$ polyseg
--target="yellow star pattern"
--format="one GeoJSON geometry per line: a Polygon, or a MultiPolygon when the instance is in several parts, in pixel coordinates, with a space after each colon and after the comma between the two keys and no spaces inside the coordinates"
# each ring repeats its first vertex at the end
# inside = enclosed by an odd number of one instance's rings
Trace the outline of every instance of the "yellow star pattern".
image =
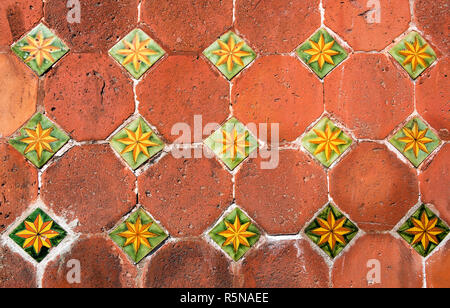
{"type": "Polygon", "coordinates": [[[143,153],[145,156],[150,157],[150,155],[148,151],[148,147],[158,146],[160,145],[156,143],[149,140],[152,134],[152,131],[145,133],[142,132],[142,126],[140,122],[137,130],[134,132],[126,128],[125,129],[127,133],[128,137],[117,140],[119,142],[126,145],[126,146],[121,153],[122,154],[133,151],[133,158],[135,162],[136,162],[140,153],[143,153]]]}
{"type": "Polygon", "coordinates": [[[38,255],[43,247],[51,248],[52,244],[49,240],[59,235],[58,231],[51,230],[54,221],[43,222],[42,216],[39,214],[33,223],[26,221],[24,223],[26,229],[19,232],[15,235],[25,239],[23,246],[24,249],[31,247],[33,247],[34,250],[38,255]]]}
{"type": "Polygon", "coordinates": [[[227,228],[228,229],[217,234],[226,238],[226,239],[222,246],[226,246],[232,244],[236,253],[240,245],[243,245],[247,247],[251,247],[247,239],[256,235],[256,233],[251,232],[247,230],[251,223],[249,222],[242,225],[239,219],[238,215],[236,215],[234,225],[225,220],[224,222],[227,228]]]}
{"type": "Polygon", "coordinates": [[[415,72],[418,65],[422,66],[424,69],[428,66],[424,59],[428,59],[433,57],[431,55],[425,52],[428,48],[428,44],[423,44],[425,45],[421,46],[417,36],[416,36],[414,45],[413,45],[406,41],[405,42],[406,49],[399,51],[399,54],[405,57],[403,64],[404,66],[410,63],[412,67],[412,71],[415,72]]]}
{"type": "Polygon", "coordinates": [[[436,227],[437,221],[438,223],[438,218],[436,217],[430,220],[429,219],[424,211],[421,216],[421,221],[413,217],[411,220],[414,226],[414,227],[404,231],[415,236],[411,244],[412,245],[420,242],[425,250],[428,248],[430,242],[438,245],[440,241],[435,237],[445,231],[436,227]]]}
{"type": "Polygon", "coordinates": [[[41,159],[43,150],[53,153],[50,143],[58,141],[60,139],[55,138],[50,135],[53,130],[53,127],[43,130],[41,125],[39,122],[35,130],[25,128],[26,134],[27,132],[28,137],[20,140],[22,142],[28,144],[24,152],[26,154],[32,151],[36,151],[38,159],[41,159]]]}
{"type": "Polygon", "coordinates": [[[38,67],[41,67],[45,59],[52,63],[56,60],[52,57],[51,53],[61,50],[56,47],[51,45],[55,38],[56,37],[50,37],[45,40],[42,31],[40,31],[35,38],[28,36],[26,37],[27,45],[21,48],[21,50],[29,53],[29,55],[25,60],[26,64],[34,59],[35,59],[38,67]]]}
{"type": "Polygon", "coordinates": [[[151,42],[151,39],[148,39],[141,42],[138,33],[136,33],[132,43],[128,42],[124,39],[123,43],[128,49],[121,49],[116,52],[121,55],[126,56],[122,63],[124,66],[130,63],[133,63],[134,68],[136,72],[139,72],[140,68],[142,62],[151,67],[151,63],[148,57],[159,53],[155,51],[148,48],[147,49],[147,45],[151,42]]]}
{"type": "Polygon", "coordinates": [[[405,127],[403,128],[403,132],[406,136],[404,137],[396,139],[401,142],[406,144],[403,152],[407,152],[407,151],[412,149],[416,158],[418,157],[420,149],[421,150],[428,154],[428,150],[425,145],[425,144],[429,143],[433,141],[432,139],[425,136],[428,130],[427,129],[420,131],[419,130],[417,122],[415,122],[412,129],[405,127]]]}
{"type": "Polygon", "coordinates": [[[142,244],[143,245],[151,249],[151,244],[149,243],[148,238],[153,238],[159,235],[148,231],[150,227],[151,227],[153,223],[142,225],[140,215],[134,224],[129,222],[125,222],[128,230],[124,232],[118,234],[118,236],[125,238],[126,240],[123,247],[133,244],[134,251],[137,253],[142,244]]]}
{"type": "Polygon", "coordinates": [[[328,215],[327,220],[322,219],[317,217],[317,222],[319,223],[320,227],[311,231],[314,234],[321,236],[320,240],[318,244],[319,246],[327,243],[330,247],[332,251],[338,241],[340,243],[344,245],[347,243],[343,236],[351,232],[351,230],[347,228],[343,227],[344,223],[346,222],[346,218],[344,217],[336,221],[335,217],[331,210],[330,210],[328,215]]]}
{"type": "Polygon", "coordinates": [[[247,140],[247,138],[249,135],[248,130],[243,133],[238,133],[235,127],[231,132],[228,132],[222,129],[222,139],[215,142],[222,144],[223,148],[222,149],[222,154],[227,154],[228,152],[233,162],[237,157],[238,152],[242,157],[246,157],[246,151],[250,144],[247,140]]]}
{"type": "Polygon", "coordinates": [[[233,69],[235,63],[241,66],[245,66],[241,58],[252,55],[251,53],[241,50],[246,42],[242,41],[236,45],[234,37],[231,35],[228,41],[228,44],[220,40],[217,41],[221,49],[211,52],[216,55],[220,56],[220,58],[216,64],[216,67],[226,63],[228,72],[231,72],[233,69]]]}
{"type": "Polygon", "coordinates": [[[318,137],[309,141],[309,142],[314,144],[318,144],[318,146],[314,153],[316,155],[324,151],[326,156],[327,161],[329,161],[331,156],[332,151],[336,152],[339,156],[341,154],[338,146],[346,144],[347,142],[338,138],[341,132],[341,130],[337,128],[332,132],[328,124],[327,123],[325,131],[322,131],[318,129],[313,129],[318,137]]]}
{"type": "Polygon", "coordinates": [[[309,64],[314,62],[318,62],[321,71],[325,63],[330,63],[328,64],[334,65],[334,60],[333,62],[332,56],[338,55],[340,52],[331,49],[336,41],[332,40],[331,42],[325,44],[324,36],[322,33],[319,40],[317,43],[311,40],[310,39],[310,43],[312,48],[304,51],[306,53],[312,56],[308,63],[309,64]]]}

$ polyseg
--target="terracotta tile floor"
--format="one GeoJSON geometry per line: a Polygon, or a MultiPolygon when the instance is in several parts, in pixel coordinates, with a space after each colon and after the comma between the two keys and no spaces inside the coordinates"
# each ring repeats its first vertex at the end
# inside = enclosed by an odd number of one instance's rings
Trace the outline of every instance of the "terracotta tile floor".
{"type": "Polygon", "coordinates": [[[164,0],[74,0],[2,0],[0,10],[0,287],[450,287],[449,227],[450,219],[449,161],[450,147],[450,89],[447,77],[449,44],[448,27],[450,14],[447,0],[292,0],[164,0]]]}

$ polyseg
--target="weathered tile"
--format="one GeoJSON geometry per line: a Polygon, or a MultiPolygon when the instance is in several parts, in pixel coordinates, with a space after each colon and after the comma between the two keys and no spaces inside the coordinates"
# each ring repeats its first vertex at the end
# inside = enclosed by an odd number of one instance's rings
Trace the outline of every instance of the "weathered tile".
{"type": "Polygon", "coordinates": [[[335,207],[333,205],[329,204],[314,220],[305,230],[306,235],[326,253],[332,258],[336,257],[350,242],[356,235],[359,229],[344,215],[335,207]]]}
{"type": "Polygon", "coordinates": [[[400,64],[408,73],[414,80],[433,63],[436,59],[436,55],[434,51],[430,46],[423,38],[419,33],[414,31],[409,34],[389,51],[389,52],[400,64]]]}
{"type": "Polygon", "coordinates": [[[117,61],[136,79],[138,79],[163,56],[164,56],[165,52],[158,44],[143,31],[139,29],[134,29],[113,47],[109,52],[112,57],[117,61]]]}
{"type": "Polygon", "coordinates": [[[253,152],[259,146],[257,141],[241,122],[234,118],[231,118],[216,131],[203,142],[220,158],[220,160],[232,171],[253,152]]]}
{"type": "Polygon", "coordinates": [[[260,231],[242,211],[236,208],[219,223],[214,228],[209,234],[212,239],[234,260],[237,261],[260,239],[260,231]]]}
{"type": "Polygon", "coordinates": [[[234,33],[230,31],[222,36],[202,53],[230,80],[241,71],[255,59],[256,55],[252,49],[239,37],[234,33]]]}
{"type": "Polygon", "coordinates": [[[9,236],[16,243],[27,253],[38,262],[42,261],[49,253],[52,248],[58,246],[60,243],[67,235],[66,231],[42,210],[38,208],[23,221],[9,236]]]}
{"type": "Polygon", "coordinates": [[[347,53],[325,29],[320,29],[296,50],[300,59],[307,65],[322,79],[343,61],[347,58],[347,53]]]}
{"type": "Polygon", "coordinates": [[[411,120],[388,141],[396,148],[416,167],[418,167],[439,145],[441,141],[427,126],[427,125],[418,118],[415,118],[411,120]]]}
{"type": "Polygon", "coordinates": [[[67,53],[69,49],[54,33],[43,24],[41,23],[33,29],[20,40],[11,47],[13,52],[37,74],[41,76],[53,65],[67,53]]]}
{"type": "Polygon", "coordinates": [[[402,238],[406,240],[419,254],[425,257],[431,253],[444,239],[450,231],[446,224],[434,213],[423,204],[398,230],[398,232],[402,238]]]}
{"type": "Polygon", "coordinates": [[[143,208],[139,208],[137,211],[130,215],[131,216],[122,223],[114,230],[110,234],[111,239],[137,264],[168,237],[168,236],[163,230],[150,216],[143,208]]]}
{"type": "Polygon", "coordinates": [[[20,135],[10,140],[9,143],[37,167],[40,168],[50,160],[53,155],[67,143],[70,138],[44,115],[38,112],[20,131],[20,135]]]}
{"type": "Polygon", "coordinates": [[[329,119],[325,117],[317,123],[311,131],[306,134],[302,140],[302,145],[324,165],[328,167],[339,157],[343,154],[352,143],[352,139],[347,135],[329,119]]]}
{"type": "Polygon", "coordinates": [[[164,147],[164,143],[153,131],[143,118],[138,118],[115,135],[111,140],[111,145],[121,156],[133,170],[139,167],[162,150],[164,147]]]}

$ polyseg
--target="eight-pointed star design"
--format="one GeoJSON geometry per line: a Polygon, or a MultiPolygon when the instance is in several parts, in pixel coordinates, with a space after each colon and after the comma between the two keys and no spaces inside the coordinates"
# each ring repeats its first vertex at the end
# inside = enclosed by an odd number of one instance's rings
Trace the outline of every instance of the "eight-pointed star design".
{"type": "Polygon", "coordinates": [[[52,57],[51,53],[61,50],[59,48],[51,45],[55,38],[54,36],[45,39],[42,31],[39,31],[35,38],[28,36],[26,37],[27,45],[20,49],[30,54],[25,60],[26,64],[34,59],[35,59],[38,67],[41,67],[45,59],[52,63],[56,60],[52,57]]]}
{"type": "Polygon", "coordinates": [[[26,229],[19,232],[15,235],[25,239],[23,246],[24,249],[31,247],[33,247],[34,251],[39,254],[43,246],[50,248],[52,247],[51,239],[59,235],[59,232],[51,230],[53,224],[52,220],[45,222],[43,222],[42,216],[39,214],[33,223],[26,221],[24,223],[26,229]]]}
{"type": "Polygon", "coordinates": [[[28,137],[20,140],[22,142],[28,144],[24,152],[26,154],[32,151],[36,151],[38,159],[41,159],[42,153],[44,150],[53,153],[50,143],[60,140],[50,135],[53,130],[53,127],[43,130],[41,124],[42,123],[38,123],[36,129],[34,130],[29,129],[25,128],[26,134],[27,132],[28,137]]]}
{"type": "Polygon", "coordinates": [[[117,140],[119,142],[123,144],[127,145],[120,154],[124,154],[133,151],[133,158],[136,163],[139,154],[142,152],[145,156],[150,157],[150,155],[148,151],[148,147],[159,146],[159,144],[151,141],[150,138],[152,134],[152,131],[145,133],[142,132],[142,126],[140,122],[136,132],[134,132],[129,129],[125,128],[128,136],[129,137],[117,140]]]}
{"type": "Polygon", "coordinates": [[[227,65],[228,72],[232,72],[235,63],[241,66],[245,66],[241,58],[252,55],[251,53],[241,50],[245,43],[246,42],[242,41],[237,44],[235,43],[235,39],[231,35],[228,41],[228,44],[220,40],[217,41],[221,48],[221,49],[211,52],[216,55],[220,56],[220,58],[216,64],[216,67],[226,63],[227,65]]]}
{"type": "Polygon", "coordinates": [[[322,33],[317,43],[311,40],[310,39],[310,43],[312,48],[304,51],[306,53],[312,56],[308,63],[309,64],[314,62],[318,62],[321,71],[325,63],[330,63],[328,64],[334,65],[334,61],[331,57],[339,54],[339,52],[332,49],[333,45],[334,45],[335,41],[333,40],[325,44],[325,39],[322,33]]]}
{"type": "Polygon", "coordinates": [[[139,72],[141,63],[142,62],[150,66],[151,66],[150,58],[149,60],[148,56],[159,54],[155,51],[148,48],[147,47],[151,40],[152,39],[148,39],[141,42],[138,33],[136,33],[132,43],[123,40],[123,44],[128,48],[126,49],[121,49],[116,52],[121,55],[126,56],[122,63],[124,66],[130,63],[133,63],[134,68],[136,72],[139,72]]]}
{"type": "Polygon", "coordinates": [[[240,245],[243,245],[247,247],[251,247],[247,239],[256,235],[256,233],[251,232],[247,230],[251,223],[252,222],[248,222],[242,225],[239,219],[238,215],[236,215],[234,225],[225,220],[224,222],[227,228],[228,229],[217,234],[226,238],[226,239],[222,246],[226,246],[232,244],[236,253],[240,245]]]}
{"type": "Polygon", "coordinates": [[[314,234],[321,236],[320,240],[318,244],[320,246],[326,243],[329,245],[331,250],[333,250],[337,242],[341,243],[341,244],[345,245],[346,243],[344,236],[345,235],[351,232],[351,230],[347,228],[343,227],[343,226],[347,219],[344,217],[336,221],[335,217],[331,210],[330,210],[328,214],[327,220],[322,219],[317,217],[317,222],[319,223],[320,227],[311,231],[314,234]]]}

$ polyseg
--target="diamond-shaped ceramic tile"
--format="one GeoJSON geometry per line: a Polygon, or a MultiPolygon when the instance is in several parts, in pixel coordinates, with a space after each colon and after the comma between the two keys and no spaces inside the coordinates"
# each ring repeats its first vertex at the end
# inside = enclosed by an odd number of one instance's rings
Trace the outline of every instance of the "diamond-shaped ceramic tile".
{"type": "Polygon", "coordinates": [[[260,239],[260,231],[242,211],[236,208],[219,223],[214,228],[209,234],[212,239],[234,260],[237,261],[260,239]]]}
{"type": "Polygon", "coordinates": [[[306,134],[302,140],[302,145],[324,165],[328,167],[340,156],[345,152],[352,143],[352,139],[347,135],[330,120],[328,118],[324,118],[318,122],[311,131],[306,134]]]}
{"type": "Polygon", "coordinates": [[[37,167],[40,168],[50,160],[53,155],[67,143],[70,138],[44,115],[38,112],[20,131],[20,135],[10,140],[9,143],[30,161],[37,167]]]}
{"type": "Polygon", "coordinates": [[[359,229],[344,215],[335,207],[330,204],[323,210],[305,230],[306,235],[326,253],[332,258],[336,257],[350,242],[356,235],[359,229]]]}
{"type": "Polygon", "coordinates": [[[300,59],[307,65],[322,79],[343,61],[344,61],[348,54],[329,33],[324,29],[320,29],[296,50],[300,59]]]}
{"type": "Polygon", "coordinates": [[[151,38],[143,31],[140,29],[134,29],[113,47],[109,52],[112,57],[117,61],[136,79],[138,79],[165,54],[165,51],[151,38]]]}
{"type": "Polygon", "coordinates": [[[425,257],[433,251],[445,238],[449,232],[448,226],[436,215],[423,204],[399,229],[398,232],[419,254],[425,257]]]}
{"type": "Polygon", "coordinates": [[[24,37],[12,46],[12,51],[36,73],[40,76],[44,74],[48,69],[67,53],[69,49],[54,33],[43,24],[39,24],[24,37]]]}
{"type": "Polygon", "coordinates": [[[415,118],[411,120],[390,139],[390,143],[396,148],[417,168],[440,144],[440,140],[427,126],[427,125],[418,118],[415,118]]]}
{"type": "Polygon", "coordinates": [[[255,150],[258,145],[257,141],[241,122],[234,118],[231,118],[220,128],[207,138],[204,142],[221,160],[230,170],[233,170],[255,150]]]}
{"type": "Polygon", "coordinates": [[[241,71],[255,59],[256,55],[252,49],[239,37],[234,33],[230,31],[222,36],[202,53],[230,80],[241,71]]]}
{"type": "Polygon", "coordinates": [[[389,52],[400,64],[408,73],[414,80],[433,63],[436,59],[436,55],[434,51],[426,41],[422,37],[419,33],[413,31],[409,34],[389,51],[389,52]]]}
{"type": "Polygon", "coordinates": [[[138,263],[146,256],[165,240],[168,236],[163,230],[150,216],[143,208],[139,208],[136,212],[132,213],[129,217],[114,230],[110,234],[111,239],[136,263],[138,263]]]}
{"type": "Polygon", "coordinates": [[[61,241],[65,238],[67,234],[65,230],[43,211],[38,208],[21,223],[9,236],[16,243],[27,253],[38,262],[42,261],[49,253],[51,249],[59,245],[61,241]]]}
{"type": "Polygon", "coordinates": [[[138,118],[132,122],[114,136],[111,140],[111,145],[127,163],[133,170],[137,169],[139,167],[162,150],[164,147],[164,143],[153,131],[143,118],[138,118]]]}

